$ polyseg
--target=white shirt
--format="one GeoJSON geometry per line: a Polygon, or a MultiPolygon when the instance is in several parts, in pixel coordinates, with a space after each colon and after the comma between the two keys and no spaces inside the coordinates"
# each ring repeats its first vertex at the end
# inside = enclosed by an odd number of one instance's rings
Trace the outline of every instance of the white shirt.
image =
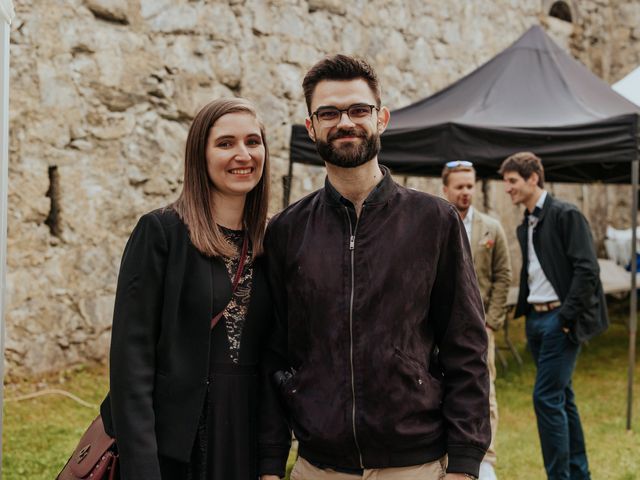
{"type": "Polygon", "coordinates": [[[470,206],[464,219],[463,218],[463,222],[468,238],[469,242],[471,242],[472,225],[473,217],[473,208],[474,207],[470,206]]]}
{"type": "MultiPolygon", "coordinates": [[[[527,267],[528,277],[529,295],[527,298],[527,303],[545,303],[559,300],[559,298],[543,271],[533,245],[533,233],[538,222],[538,218],[531,214],[528,216],[529,222],[527,247],[528,245],[528,269],[527,267]]],[[[547,196],[547,192],[543,190],[543,192],[535,206],[541,209],[547,196]]]]}

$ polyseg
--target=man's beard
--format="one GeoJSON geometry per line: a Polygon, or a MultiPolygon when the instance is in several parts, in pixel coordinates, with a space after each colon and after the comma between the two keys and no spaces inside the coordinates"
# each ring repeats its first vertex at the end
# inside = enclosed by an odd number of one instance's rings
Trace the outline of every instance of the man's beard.
{"type": "Polygon", "coordinates": [[[458,203],[455,204],[455,205],[457,209],[460,214],[466,214],[468,211],[471,205],[469,204],[468,204],[465,206],[458,203]]]}
{"type": "Polygon", "coordinates": [[[316,148],[321,158],[326,162],[339,167],[346,168],[354,168],[366,163],[374,158],[379,152],[381,147],[380,136],[377,132],[373,133],[368,137],[364,131],[353,130],[340,130],[328,137],[327,142],[320,140],[316,140],[316,148]],[[357,137],[362,139],[359,145],[354,142],[344,143],[336,149],[332,141],[344,137],[357,137]]]}
{"type": "Polygon", "coordinates": [[[454,204],[459,212],[462,214],[467,213],[470,208],[472,204],[471,201],[465,202],[456,201],[454,204]]]}

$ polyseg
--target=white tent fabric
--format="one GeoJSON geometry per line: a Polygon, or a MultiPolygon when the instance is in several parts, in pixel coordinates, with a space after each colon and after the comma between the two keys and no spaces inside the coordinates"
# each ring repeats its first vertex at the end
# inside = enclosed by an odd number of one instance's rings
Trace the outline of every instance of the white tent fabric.
{"type": "Polygon", "coordinates": [[[2,20],[8,24],[12,24],[11,23],[15,15],[15,12],[12,0],[0,0],[0,20],[2,20]]]}
{"type": "Polygon", "coordinates": [[[612,85],[612,88],[618,93],[632,102],[640,106],[640,66],[639,66],[621,80],[612,85]]]}
{"type": "MultiPolygon", "coordinates": [[[[616,229],[609,225],[606,228],[605,248],[608,258],[615,261],[619,265],[625,267],[630,265],[631,257],[632,231],[631,229],[616,229]]],[[[640,240],[640,227],[637,230],[636,238],[640,240]]],[[[640,251],[640,245],[637,239],[637,251],[640,251]]]]}
{"type": "Polygon", "coordinates": [[[2,474],[2,411],[4,396],[3,384],[4,378],[4,367],[5,307],[5,276],[6,254],[7,215],[8,159],[8,98],[9,90],[8,86],[9,80],[9,35],[10,25],[15,15],[14,7],[12,0],[0,0],[0,127],[0,355],[0,413],[0,478],[2,474]]]}

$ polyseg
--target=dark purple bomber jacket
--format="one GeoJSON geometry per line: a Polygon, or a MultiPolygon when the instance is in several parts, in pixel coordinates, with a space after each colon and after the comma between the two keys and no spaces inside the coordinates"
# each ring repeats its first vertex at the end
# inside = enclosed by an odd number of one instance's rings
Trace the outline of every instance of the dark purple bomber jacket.
{"type": "Polygon", "coordinates": [[[264,364],[266,379],[282,369],[293,373],[291,378],[264,394],[260,436],[260,474],[284,474],[291,426],[299,442],[299,454],[313,463],[348,469],[398,467],[429,463],[448,453],[449,471],[478,475],[479,465],[490,442],[489,383],[486,362],[487,341],[484,314],[464,227],[454,207],[445,200],[397,185],[383,166],[385,176],[366,200],[358,220],[352,205],[327,182],[324,188],[296,202],[271,220],[265,242],[269,278],[276,310],[276,326],[264,364]]]}

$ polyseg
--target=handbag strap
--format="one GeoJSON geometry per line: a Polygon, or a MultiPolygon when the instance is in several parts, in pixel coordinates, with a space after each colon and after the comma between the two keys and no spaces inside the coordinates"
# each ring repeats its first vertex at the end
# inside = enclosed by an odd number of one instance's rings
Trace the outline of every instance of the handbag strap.
{"type": "Polygon", "coordinates": [[[248,250],[248,239],[246,233],[243,240],[243,241],[239,263],[233,281],[232,287],[231,298],[225,307],[217,315],[212,318],[211,323],[211,330],[215,327],[221,318],[225,310],[233,297],[233,295],[236,291],[245,266],[245,262],[248,250]]]}

